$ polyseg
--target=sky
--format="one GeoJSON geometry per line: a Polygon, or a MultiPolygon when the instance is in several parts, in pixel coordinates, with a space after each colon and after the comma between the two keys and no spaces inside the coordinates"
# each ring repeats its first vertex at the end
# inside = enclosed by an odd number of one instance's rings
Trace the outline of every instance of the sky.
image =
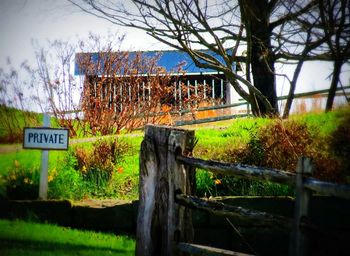
{"type": "Polygon", "coordinates": [[[164,48],[161,44],[145,34],[144,32],[138,30],[117,26],[103,19],[95,17],[82,11],[65,0],[0,0],[0,31],[1,35],[0,56],[0,65],[5,64],[9,56],[14,63],[21,63],[24,59],[33,60],[34,56],[32,44],[33,39],[41,45],[45,45],[48,40],[63,39],[71,42],[75,42],[80,38],[85,38],[91,32],[105,36],[110,32],[113,34],[117,33],[126,35],[124,46],[124,50],[142,50],[164,48]]]}
{"type": "MultiPolygon", "coordinates": [[[[79,38],[86,38],[90,32],[96,33],[102,36],[118,33],[127,35],[121,48],[124,50],[157,50],[168,49],[170,48],[152,38],[142,31],[134,29],[120,27],[105,20],[83,12],[79,9],[68,2],[64,0],[0,0],[0,33],[1,37],[0,46],[0,68],[5,68],[9,58],[13,66],[18,66],[26,59],[30,64],[35,62],[35,58],[33,46],[33,40],[37,42],[40,46],[45,46],[49,40],[52,41],[58,39],[66,40],[72,43],[77,42],[79,38]]],[[[330,81],[327,78],[331,72],[332,68],[331,64],[319,63],[312,62],[305,65],[298,81],[296,92],[302,92],[329,88],[330,81]]],[[[277,95],[286,94],[288,89],[288,82],[280,77],[277,80],[277,95]]],[[[347,85],[349,83],[349,71],[341,76],[347,85]]],[[[284,71],[277,66],[277,72],[284,72],[284,71]]]]}

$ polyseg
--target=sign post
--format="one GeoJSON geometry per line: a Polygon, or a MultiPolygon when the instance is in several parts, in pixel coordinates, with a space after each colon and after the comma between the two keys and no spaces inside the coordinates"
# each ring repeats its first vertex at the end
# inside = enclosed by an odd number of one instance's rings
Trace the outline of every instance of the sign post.
{"type": "MultiPolygon", "coordinates": [[[[45,200],[47,199],[48,183],[48,168],[49,152],[47,149],[43,149],[41,153],[41,170],[40,174],[39,193],[39,199],[41,200],[45,200]]],[[[50,117],[49,115],[45,113],[43,117],[43,127],[50,127],[50,117]]]]}
{"type": "Polygon", "coordinates": [[[41,168],[39,190],[39,200],[47,200],[48,182],[48,168],[49,150],[68,150],[69,130],[67,129],[58,129],[50,128],[50,117],[48,114],[44,114],[43,123],[43,127],[31,128],[24,128],[23,148],[28,149],[42,149],[41,160],[41,168]]]}

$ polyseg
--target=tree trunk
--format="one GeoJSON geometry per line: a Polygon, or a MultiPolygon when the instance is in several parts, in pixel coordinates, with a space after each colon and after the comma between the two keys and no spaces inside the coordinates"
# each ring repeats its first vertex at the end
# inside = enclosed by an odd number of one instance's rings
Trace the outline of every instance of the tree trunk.
{"type": "Polygon", "coordinates": [[[339,77],[340,75],[343,62],[342,60],[336,60],[334,63],[334,67],[332,79],[331,84],[328,95],[327,100],[326,107],[325,111],[327,112],[332,110],[334,100],[338,83],[339,81],[339,77]]]}
{"type": "Polygon", "coordinates": [[[299,76],[302,66],[304,62],[302,59],[301,61],[299,61],[296,68],[294,72],[293,79],[290,84],[290,87],[286,104],[284,109],[283,118],[288,118],[292,104],[294,98],[294,94],[296,86],[297,80],[299,76]]]}
{"type": "Polygon", "coordinates": [[[272,114],[268,111],[259,98],[257,98],[258,105],[261,115],[273,115],[278,113],[277,97],[275,88],[274,61],[270,39],[271,35],[269,24],[269,17],[270,15],[268,7],[268,0],[247,0],[245,1],[240,1],[240,4],[243,21],[246,27],[248,44],[251,48],[250,57],[254,85],[269,101],[273,109],[272,114]]]}

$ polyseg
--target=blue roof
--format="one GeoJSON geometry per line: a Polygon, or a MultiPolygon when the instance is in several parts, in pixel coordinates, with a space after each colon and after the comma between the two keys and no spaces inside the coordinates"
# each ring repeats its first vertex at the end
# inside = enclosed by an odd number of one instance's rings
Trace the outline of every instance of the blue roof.
{"type": "MultiPolygon", "coordinates": [[[[168,72],[174,72],[180,64],[183,70],[188,74],[195,73],[217,72],[216,70],[208,69],[201,68],[197,67],[193,61],[187,53],[178,51],[147,51],[139,53],[148,58],[153,58],[159,55],[158,66],[163,67],[168,72]]],[[[80,68],[78,64],[78,60],[79,56],[83,56],[90,55],[90,57],[93,61],[97,62],[98,58],[98,53],[79,53],[76,55],[75,68],[75,75],[84,75],[85,71],[81,68],[80,68]]],[[[139,52],[129,52],[129,58],[132,59],[139,52]]],[[[218,60],[223,61],[222,57],[214,53],[210,54],[218,59],[218,60]]],[[[204,51],[207,52],[209,51],[204,51]]]]}

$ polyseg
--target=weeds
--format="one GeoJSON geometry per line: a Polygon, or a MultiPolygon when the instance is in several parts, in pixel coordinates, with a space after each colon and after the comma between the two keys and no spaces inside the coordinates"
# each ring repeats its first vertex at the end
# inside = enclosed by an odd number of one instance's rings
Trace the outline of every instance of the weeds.
{"type": "MultiPolygon", "coordinates": [[[[313,176],[322,180],[344,183],[350,182],[350,166],[349,162],[350,156],[350,119],[348,114],[349,110],[341,110],[333,113],[305,115],[285,121],[281,120],[273,120],[250,123],[249,119],[237,122],[220,135],[227,139],[224,146],[211,144],[210,135],[206,135],[204,144],[200,136],[198,146],[194,152],[197,157],[233,163],[240,163],[295,172],[298,157],[307,156],[312,158],[315,166],[313,176]]],[[[202,170],[197,173],[197,192],[198,196],[243,195],[263,195],[270,196],[277,195],[294,196],[294,191],[292,187],[266,182],[251,181],[230,177],[217,177],[202,170]]]]}
{"type": "Polygon", "coordinates": [[[68,152],[65,159],[61,163],[60,167],[57,170],[55,169],[50,170],[48,180],[49,178],[49,190],[48,192],[49,198],[68,199],[79,199],[83,198],[86,194],[86,185],[81,174],[74,169],[77,162],[76,158],[69,152],[68,152]]]}
{"type": "Polygon", "coordinates": [[[15,162],[13,168],[9,171],[7,176],[5,177],[6,183],[6,195],[8,199],[35,199],[38,197],[39,185],[39,170],[36,168],[25,168],[20,166],[18,162],[15,162]]]}

